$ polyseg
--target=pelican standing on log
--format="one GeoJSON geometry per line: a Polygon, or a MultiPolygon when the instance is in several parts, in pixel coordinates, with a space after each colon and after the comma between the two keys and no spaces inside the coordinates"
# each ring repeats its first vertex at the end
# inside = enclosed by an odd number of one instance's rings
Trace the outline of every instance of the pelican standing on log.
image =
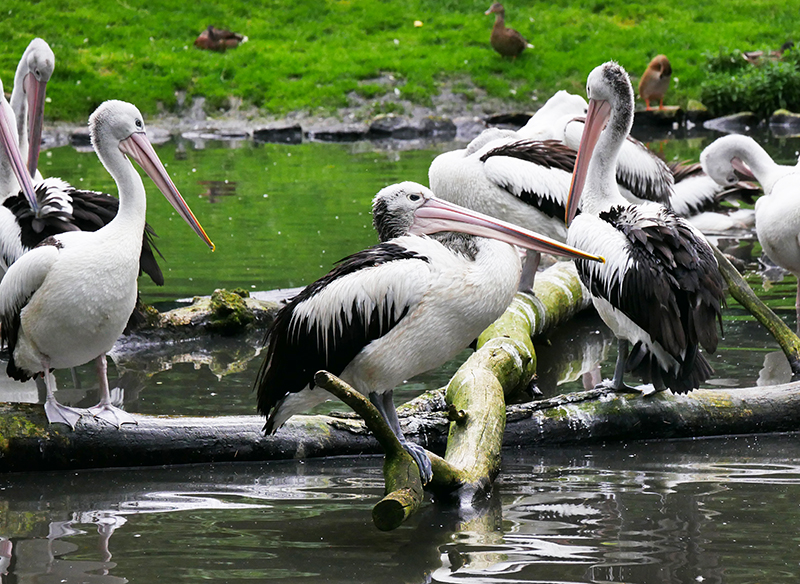
{"type": "Polygon", "coordinates": [[[373,201],[374,224],[381,243],[343,259],[332,271],[303,290],[279,312],[266,336],[266,355],[256,380],[259,412],[267,416],[265,433],[275,433],[289,417],[327,399],[328,394],[314,385],[314,373],[323,369],[337,375],[371,400],[420,469],[423,483],[431,479],[431,464],[423,447],[405,440],[392,399],[393,389],[404,380],[440,365],[468,346],[480,333],[503,313],[513,298],[522,268],[515,245],[570,257],[603,260],[525,230],[436,198],[430,190],[416,183],[406,182],[381,189],[373,201]]]}
{"type": "Polygon", "coordinates": [[[605,264],[595,264],[576,259],[579,276],[590,292],[595,308],[620,341],[614,378],[602,384],[617,390],[625,390],[623,376],[626,371],[636,371],[657,391],[668,388],[680,394],[696,388],[713,373],[699,346],[712,353],[718,342],[716,323],[721,321],[721,307],[724,300],[722,279],[712,249],[702,234],[683,219],[657,203],[631,204],[619,193],[614,174],[617,155],[633,123],[634,99],[632,86],[625,70],[613,61],[593,69],[587,80],[589,107],[567,206],[568,243],[607,258],[605,264]],[[583,211],[576,217],[579,200],[583,211]],[[634,346],[629,354],[629,341],[634,346]]]}
{"type": "MultiPolygon", "coordinates": [[[[721,185],[734,185],[739,179],[737,172],[760,183],[764,193],[755,203],[755,222],[758,239],[766,255],[777,265],[793,274],[800,280],[800,161],[794,166],[776,164],[768,153],[752,138],[740,135],[728,135],[718,139],[701,152],[701,163],[706,173],[721,185]]],[[[800,334],[800,284],[796,296],[797,330],[800,334]]]]}
{"type": "Polygon", "coordinates": [[[137,294],[137,280],[146,209],[145,186],[129,159],[133,159],[146,171],[178,213],[213,250],[213,245],[172,182],[146,136],[142,115],[134,105],[119,101],[106,101],[91,115],[89,125],[93,146],[100,160],[116,182],[119,193],[119,211],[110,223],[95,232],[69,231],[49,238],[17,260],[8,270],[0,285],[0,334],[10,353],[7,371],[10,377],[21,381],[43,374],[47,388],[45,410],[48,420],[74,426],[84,412],[61,405],[55,399],[53,369],[70,368],[95,360],[101,401],[88,412],[115,425],[136,422],[131,415],[111,405],[107,373],[106,355],[122,332],[133,309],[137,294]]]}

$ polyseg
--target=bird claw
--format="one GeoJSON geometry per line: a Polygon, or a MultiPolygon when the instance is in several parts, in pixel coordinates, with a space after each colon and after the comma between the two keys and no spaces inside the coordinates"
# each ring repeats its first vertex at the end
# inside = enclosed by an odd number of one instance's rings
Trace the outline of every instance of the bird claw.
{"type": "Polygon", "coordinates": [[[121,409],[109,404],[98,404],[87,411],[96,418],[107,422],[120,428],[122,424],[128,423],[133,424],[138,424],[138,421],[130,414],[121,409]]]}
{"type": "Polygon", "coordinates": [[[433,478],[432,464],[425,449],[421,446],[410,442],[405,441],[400,443],[414,460],[420,471],[421,482],[424,485],[428,484],[433,478]]]}
{"type": "Polygon", "coordinates": [[[642,393],[639,389],[635,388],[624,383],[619,384],[615,384],[612,379],[605,379],[596,385],[594,389],[604,389],[611,390],[617,393],[642,393]]]}
{"type": "Polygon", "coordinates": [[[67,424],[73,431],[77,423],[86,411],[62,405],[54,400],[49,400],[44,403],[44,408],[47,419],[50,424],[58,423],[67,424]]]}

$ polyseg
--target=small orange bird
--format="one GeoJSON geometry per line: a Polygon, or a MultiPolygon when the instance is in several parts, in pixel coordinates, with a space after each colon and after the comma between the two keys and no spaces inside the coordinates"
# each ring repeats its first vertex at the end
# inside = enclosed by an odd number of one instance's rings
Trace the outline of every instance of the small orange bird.
{"type": "Polygon", "coordinates": [[[650,105],[650,101],[658,100],[659,104],[659,110],[663,109],[663,99],[669,87],[672,71],[670,63],[668,59],[665,55],[658,55],[652,59],[640,80],[638,88],[640,97],[644,100],[648,111],[651,109],[650,105]]]}

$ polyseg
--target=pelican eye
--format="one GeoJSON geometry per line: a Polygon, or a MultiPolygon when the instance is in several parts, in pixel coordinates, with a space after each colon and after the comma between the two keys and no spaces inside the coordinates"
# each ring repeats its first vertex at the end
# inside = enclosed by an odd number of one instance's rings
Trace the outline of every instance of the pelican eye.
{"type": "Polygon", "coordinates": [[[143,128],[143,124],[141,120],[140,119],[136,119],[135,122],[135,124],[138,129],[142,129],[143,128]]]}
{"type": "Polygon", "coordinates": [[[414,202],[418,201],[422,199],[421,195],[417,194],[409,194],[408,197],[410,201],[414,202]]]}

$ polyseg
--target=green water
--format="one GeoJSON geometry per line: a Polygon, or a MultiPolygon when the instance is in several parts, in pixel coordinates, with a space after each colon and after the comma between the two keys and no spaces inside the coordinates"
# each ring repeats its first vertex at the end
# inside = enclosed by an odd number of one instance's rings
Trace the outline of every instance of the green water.
{"type": "MultiPolygon", "coordinates": [[[[800,577],[800,507],[800,449],[797,435],[546,448],[531,452],[506,452],[490,505],[467,517],[431,503],[394,533],[380,533],[371,524],[370,511],[383,489],[379,457],[53,473],[24,473],[0,476],[0,578],[1,582],[182,583],[343,582],[710,583],[797,582],[800,577]]],[[[207,142],[201,151],[182,141],[157,148],[175,182],[218,247],[211,254],[150,184],[148,219],[159,234],[167,285],[160,290],[142,278],[140,285],[146,301],[166,303],[225,287],[264,290],[305,285],[327,272],[335,260],[375,242],[369,211],[371,198],[382,186],[405,179],[424,183],[431,158],[452,144],[430,145],[420,150],[396,150],[387,144],[231,145],[207,142]],[[206,181],[227,181],[235,192],[208,199],[206,181]]],[[[130,411],[152,414],[255,414],[253,386],[262,330],[234,339],[195,339],[142,351],[139,359],[117,358],[109,370],[118,400],[130,411]]],[[[587,372],[612,373],[614,341],[597,317],[588,312],[538,344],[540,386],[545,393],[580,389],[587,372]]],[[[716,372],[711,385],[754,385],[777,347],[768,334],[732,302],[725,313],[725,335],[712,362],[716,372]]],[[[46,153],[44,172],[88,188],[113,192],[114,186],[93,155],[59,147],[46,153]]],[[[82,367],[75,390],[68,372],[58,372],[60,400],[88,407],[96,402],[96,384],[92,367],[82,367]]],[[[763,288],[759,275],[750,276],[760,295],[793,326],[794,279],[763,288]]],[[[686,140],[669,140],[651,144],[668,158],[696,160],[709,135],[686,140]]],[[[446,382],[463,357],[407,383],[398,393],[401,399],[446,382]]],[[[798,144],[794,139],[765,139],[768,150],[782,162],[793,162],[798,144]]]]}

